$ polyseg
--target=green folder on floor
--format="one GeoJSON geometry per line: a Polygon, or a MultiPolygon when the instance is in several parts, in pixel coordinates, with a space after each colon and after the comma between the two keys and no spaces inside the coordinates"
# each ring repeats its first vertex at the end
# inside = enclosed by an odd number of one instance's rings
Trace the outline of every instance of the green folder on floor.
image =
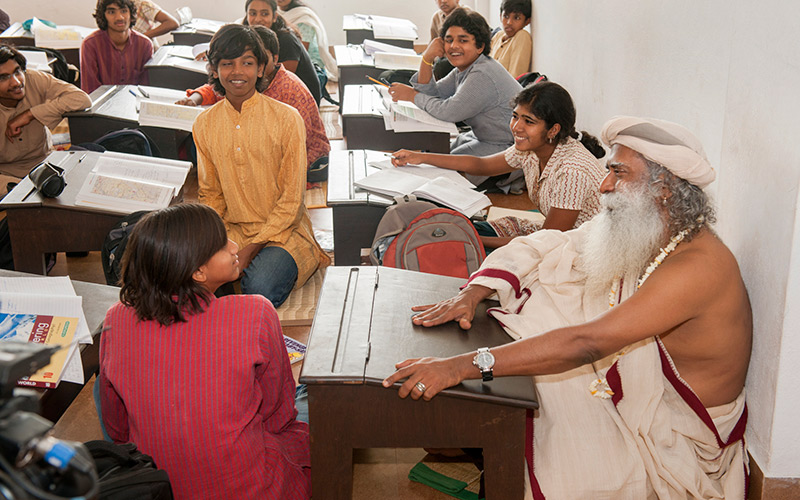
{"type": "Polygon", "coordinates": [[[480,500],[478,495],[481,472],[472,463],[450,462],[420,462],[411,469],[408,476],[410,480],[426,485],[456,498],[464,500],[480,500]]]}

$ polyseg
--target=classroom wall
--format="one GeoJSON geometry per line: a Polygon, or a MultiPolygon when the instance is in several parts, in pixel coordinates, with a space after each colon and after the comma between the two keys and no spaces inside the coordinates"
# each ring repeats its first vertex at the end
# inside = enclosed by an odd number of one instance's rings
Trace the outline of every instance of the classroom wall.
{"type": "Polygon", "coordinates": [[[800,223],[798,216],[798,184],[800,180],[800,149],[796,146],[800,75],[800,45],[796,41],[796,20],[800,18],[800,4],[792,0],[677,0],[670,2],[632,2],[624,0],[535,0],[533,21],[535,70],[564,85],[575,98],[579,127],[598,135],[605,120],[619,114],[652,116],[679,122],[698,134],[719,177],[710,189],[719,204],[717,231],[736,255],[751,298],[754,314],[754,344],[747,384],[750,417],[747,436],[751,452],[767,477],[800,477],[800,428],[796,425],[800,409],[796,388],[800,386],[800,371],[796,367],[800,352],[800,223]]]}

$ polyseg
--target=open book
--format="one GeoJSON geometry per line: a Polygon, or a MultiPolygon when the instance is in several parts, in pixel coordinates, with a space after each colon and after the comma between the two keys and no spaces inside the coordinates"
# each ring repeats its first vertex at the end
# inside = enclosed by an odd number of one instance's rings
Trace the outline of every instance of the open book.
{"type": "Polygon", "coordinates": [[[47,26],[34,16],[31,29],[34,35],[34,39],[36,47],[44,47],[62,50],[79,48],[84,38],[94,31],[95,29],[78,26],[61,26],[54,28],[47,26]]]}
{"type": "Polygon", "coordinates": [[[402,54],[387,52],[378,52],[373,55],[374,63],[376,68],[385,69],[416,70],[418,69],[422,60],[422,56],[415,54],[402,54]]]}
{"type": "Polygon", "coordinates": [[[371,26],[375,39],[415,40],[418,38],[417,27],[413,22],[407,19],[373,15],[369,15],[368,20],[371,26]]]}
{"type": "Polygon", "coordinates": [[[458,131],[454,123],[439,120],[409,101],[403,101],[393,102],[386,87],[372,85],[372,90],[379,93],[383,106],[384,123],[387,129],[400,133],[405,132],[442,132],[457,135],[458,131]]]}
{"type": "MultiPolygon", "coordinates": [[[[175,129],[191,132],[194,121],[207,107],[201,106],[184,106],[175,104],[172,102],[165,102],[154,99],[141,99],[139,106],[139,125],[151,126],[175,129]]],[[[183,60],[189,63],[190,61],[183,60]]]]}
{"type": "Polygon", "coordinates": [[[492,203],[487,196],[444,177],[430,178],[394,169],[385,169],[370,175],[354,183],[358,187],[377,194],[392,197],[413,194],[419,198],[434,201],[462,213],[466,216],[470,217],[492,203]]]}
{"type": "Polygon", "coordinates": [[[365,39],[362,43],[364,52],[369,55],[374,55],[377,53],[388,53],[417,56],[417,54],[413,49],[400,47],[370,39],[365,39]]]}
{"type": "Polygon", "coordinates": [[[87,177],[76,198],[76,205],[95,207],[111,212],[126,214],[141,210],[153,210],[166,207],[181,189],[191,166],[189,162],[170,160],[109,152],[105,152],[98,159],[94,167],[87,177]]]}

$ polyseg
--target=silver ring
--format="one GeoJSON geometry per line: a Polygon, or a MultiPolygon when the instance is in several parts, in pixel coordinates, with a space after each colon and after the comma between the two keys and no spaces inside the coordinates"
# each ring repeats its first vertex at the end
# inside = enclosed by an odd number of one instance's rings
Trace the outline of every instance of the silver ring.
{"type": "Polygon", "coordinates": [[[424,393],[426,389],[426,386],[421,382],[417,382],[415,385],[415,387],[421,392],[419,393],[424,393]]]}

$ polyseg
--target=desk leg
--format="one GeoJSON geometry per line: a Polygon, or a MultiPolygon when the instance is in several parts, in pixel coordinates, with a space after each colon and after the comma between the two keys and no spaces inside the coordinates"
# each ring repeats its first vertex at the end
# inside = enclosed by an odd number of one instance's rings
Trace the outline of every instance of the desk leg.
{"type": "Polygon", "coordinates": [[[45,275],[46,271],[43,246],[48,235],[36,230],[37,226],[37,217],[42,217],[46,215],[42,209],[33,208],[31,209],[10,209],[6,211],[9,228],[9,233],[12,245],[12,252],[15,270],[40,275],[45,275]]]}
{"type": "Polygon", "coordinates": [[[370,248],[374,238],[377,227],[382,217],[386,212],[386,207],[370,205],[357,205],[333,205],[334,258],[334,264],[338,266],[349,265],[360,265],[361,248],[370,248]]]}
{"type": "Polygon", "coordinates": [[[525,468],[524,459],[519,459],[524,456],[524,442],[521,438],[483,447],[485,491],[487,499],[503,499],[524,498],[524,478],[525,468]]]}
{"type": "Polygon", "coordinates": [[[311,470],[314,500],[339,500],[352,498],[353,482],[353,446],[347,435],[343,435],[338,419],[329,417],[327,409],[336,408],[342,406],[342,401],[333,396],[323,387],[308,385],[309,403],[309,413],[311,440],[311,470]],[[325,464],[324,467],[314,466],[314,464],[325,464]]]}

